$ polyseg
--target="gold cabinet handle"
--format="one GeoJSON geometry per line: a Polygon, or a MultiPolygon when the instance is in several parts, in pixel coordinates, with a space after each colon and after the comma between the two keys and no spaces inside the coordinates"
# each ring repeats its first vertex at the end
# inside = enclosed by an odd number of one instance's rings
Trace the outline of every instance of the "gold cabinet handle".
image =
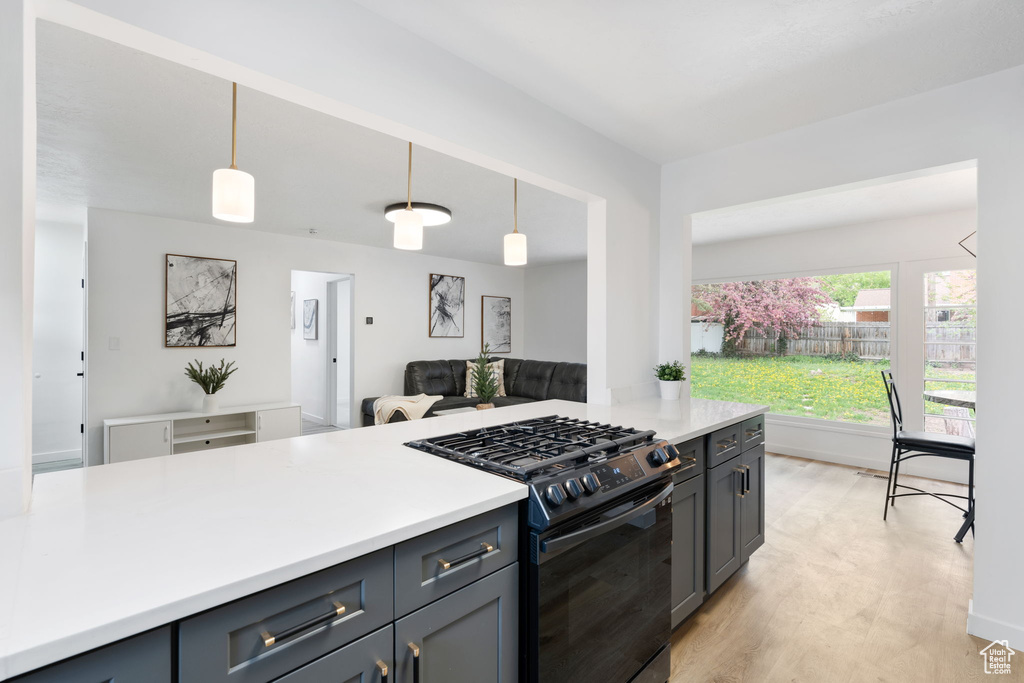
{"type": "Polygon", "coordinates": [[[380,683],[388,683],[388,679],[389,671],[387,664],[379,660],[376,662],[376,666],[380,674],[381,678],[380,683]]]}
{"type": "Polygon", "coordinates": [[[744,498],[744,488],[743,484],[744,480],[743,477],[745,473],[742,464],[741,466],[733,468],[733,472],[741,474],[740,485],[740,490],[735,494],[739,497],[744,498]]]}
{"type": "Polygon", "coordinates": [[[493,551],[494,547],[490,544],[482,541],[479,548],[467,554],[449,561],[442,558],[438,558],[438,564],[441,571],[445,571],[458,566],[473,559],[487,554],[493,551]]]}
{"type": "Polygon", "coordinates": [[[330,621],[344,614],[346,610],[345,606],[338,601],[334,601],[333,605],[335,609],[331,612],[327,614],[319,616],[275,634],[270,634],[267,630],[262,631],[260,635],[263,641],[264,647],[269,647],[280,641],[284,640],[323,623],[330,621]]]}

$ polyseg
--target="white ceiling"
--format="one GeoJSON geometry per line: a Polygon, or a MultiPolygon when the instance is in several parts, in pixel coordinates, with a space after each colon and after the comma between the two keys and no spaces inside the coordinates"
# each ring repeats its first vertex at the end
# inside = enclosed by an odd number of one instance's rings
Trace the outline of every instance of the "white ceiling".
{"type": "Polygon", "coordinates": [[[973,167],[826,193],[818,193],[717,210],[694,215],[692,225],[694,245],[789,233],[977,208],[977,169],[973,167]]]}
{"type": "MultiPolygon", "coordinates": [[[[38,200],[49,215],[80,214],[86,205],[224,226],[210,216],[211,172],[230,163],[231,86],[228,82],[68,28],[40,22],[38,38],[38,200]]],[[[309,237],[310,227],[319,230],[317,238],[391,248],[393,226],[383,218],[383,207],[406,198],[407,142],[248,89],[239,88],[238,167],[255,175],[257,191],[256,220],[251,229],[309,237]]],[[[502,236],[512,230],[512,178],[423,148],[414,148],[413,200],[442,204],[452,210],[453,220],[446,226],[425,229],[423,253],[494,264],[502,263],[502,236]]],[[[529,184],[519,183],[519,227],[528,237],[531,266],[586,258],[586,205],[529,184]]]]}
{"type": "Polygon", "coordinates": [[[1019,0],[650,0],[629,3],[621,0],[481,2],[477,0],[357,0],[361,5],[457,55],[593,129],[655,161],[665,162],[724,147],[976,77],[1024,63],[1024,3],[1019,0]]]}

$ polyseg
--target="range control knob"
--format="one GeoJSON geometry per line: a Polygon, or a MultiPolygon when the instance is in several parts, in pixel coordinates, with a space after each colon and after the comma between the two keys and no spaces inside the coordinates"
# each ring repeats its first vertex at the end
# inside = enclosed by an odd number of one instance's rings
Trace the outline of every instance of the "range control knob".
{"type": "Polygon", "coordinates": [[[675,445],[669,444],[664,448],[668,454],[670,461],[679,458],[680,454],[678,450],[675,445]]]}
{"type": "Polygon", "coordinates": [[[554,507],[561,505],[565,499],[565,494],[561,485],[556,483],[548,486],[545,495],[549,503],[554,507]]]}
{"type": "Polygon", "coordinates": [[[670,458],[669,454],[662,448],[656,448],[655,450],[651,451],[648,457],[649,462],[655,467],[663,465],[669,462],[670,458]]]}
{"type": "Polygon", "coordinates": [[[597,477],[592,473],[588,473],[581,478],[581,480],[586,493],[589,495],[596,493],[600,488],[600,483],[597,477]]]}
{"type": "Polygon", "coordinates": [[[571,500],[575,500],[583,494],[583,490],[578,480],[574,479],[570,479],[565,482],[565,489],[567,497],[571,500]]]}

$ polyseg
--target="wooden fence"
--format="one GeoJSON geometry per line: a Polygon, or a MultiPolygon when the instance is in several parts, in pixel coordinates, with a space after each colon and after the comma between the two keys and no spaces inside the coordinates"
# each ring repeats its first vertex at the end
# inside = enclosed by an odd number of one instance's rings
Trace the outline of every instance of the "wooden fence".
{"type": "MultiPolygon", "coordinates": [[[[890,324],[886,322],[826,322],[806,327],[802,330],[798,339],[788,341],[785,355],[806,355],[815,356],[852,354],[867,359],[890,359],[890,324]]],[[[941,362],[972,362],[976,360],[976,328],[968,325],[944,323],[929,323],[926,327],[926,360],[941,362]]],[[[756,355],[774,355],[776,351],[776,339],[751,330],[737,346],[741,352],[756,355]]]]}

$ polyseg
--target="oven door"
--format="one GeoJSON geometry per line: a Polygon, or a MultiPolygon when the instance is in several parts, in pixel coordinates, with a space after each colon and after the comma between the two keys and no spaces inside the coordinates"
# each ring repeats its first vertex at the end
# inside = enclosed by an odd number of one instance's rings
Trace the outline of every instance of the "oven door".
{"type": "Polygon", "coordinates": [[[633,493],[620,500],[577,521],[539,533],[531,533],[527,624],[529,680],[544,683],[583,681],[590,683],[626,683],[657,657],[656,667],[665,667],[661,680],[668,679],[668,656],[661,656],[670,639],[671,480],[633,493]]]}

